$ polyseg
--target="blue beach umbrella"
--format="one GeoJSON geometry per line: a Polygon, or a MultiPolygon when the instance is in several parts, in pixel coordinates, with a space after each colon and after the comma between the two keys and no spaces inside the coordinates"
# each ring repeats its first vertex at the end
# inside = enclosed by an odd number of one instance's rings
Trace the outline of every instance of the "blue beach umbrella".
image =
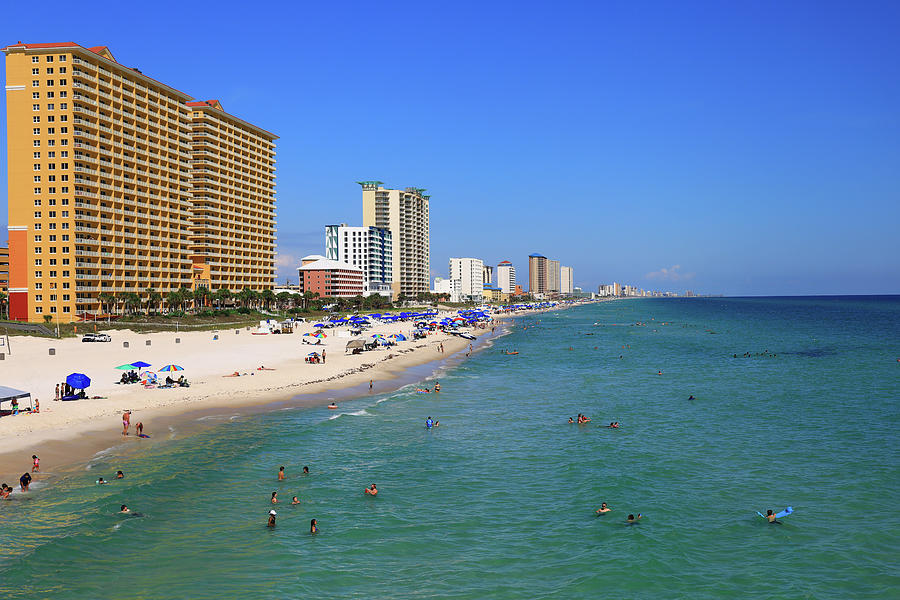
{"type": "Polygon", "coordinates": [[[137,361],[130,364],[136,368],[143,368],[151,366],[149,365],[151,364],[141,361],[137,361]]]}
{"type": "Polygon", "coordinates": [[[72,373],[66,377],[66,383],[73,388],[80,389],[84,389],[90,386],[91,382],[90,378],[84,374],[76,373],[72,373]]]}
{"type": "Polygon", "coordinates": [[[314,325],[314,327],[319,328],[324,327],[324,324],[320,323],[318,323],[314,325]]]}

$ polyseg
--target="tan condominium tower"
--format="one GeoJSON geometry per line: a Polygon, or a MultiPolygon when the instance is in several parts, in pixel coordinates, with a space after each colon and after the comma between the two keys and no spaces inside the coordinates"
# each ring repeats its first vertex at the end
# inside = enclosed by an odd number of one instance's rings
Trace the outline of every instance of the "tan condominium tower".
{"type": "Polygon", "coordinates": [[[192,119],[192,140],[193,208],[190,246],[193,263],[193,286],[211,289],[227,288],[233,291],[248,288],[256,290],[273,288],[275,281],[275,135],[226,113],[218,100],[187,103],[192,119]]]}
{"type": "Polygon", "coordinates": [[[10,315],[12,319],[38,321],[49,315],[64,322],[92,316],[140,296],[146,302],[152,292],[161,293],[198,286],[194,273],[206,275],[211,287],[241,288],[258,280],[257,288],[272,287],[271,259],[260,258],[262,274],[237,274],[231,247],[244,242],[253,256],[270,257],[275,214],[268,209],[266,235],[256,226],[257,204],[273,205],[271,185],[264,185],[265,201],[247,197],[263,192],[250,183],[255,166],[272,181],[271,134],[262,135],[258,156],[249,135],[254,128],[233,123],[221,109],[209,107],[224,124],[192,114],[207,112],[185,104],[193,98],[118,62],[105,46],[86,48],[71,42],[43,44],[16,44],[5,47],[6,67],[10,273],[10,315]],[[204,171],[208,164],[191,161],[221,155],[218,175],[204,171]],[[238,224],[252,233],[237,235],[234,230],[238,224]],[[209,223],[215,223],[219,230],[211,237],[209,223]],[[223,264],[228,275],[210,269],[223,264]]]}
{"type": "Polygon", "coordinates": [[[424,188],[385,189],[380,181],[363,181],[358,183],[362,186],[363,200],[363,225],[384,228],[391,230],[392,246],[392,295],[395,300],[402,294],[407,297],[429,292],[430,248],[429,203],[430,196],[423,194],[424,188]]]}

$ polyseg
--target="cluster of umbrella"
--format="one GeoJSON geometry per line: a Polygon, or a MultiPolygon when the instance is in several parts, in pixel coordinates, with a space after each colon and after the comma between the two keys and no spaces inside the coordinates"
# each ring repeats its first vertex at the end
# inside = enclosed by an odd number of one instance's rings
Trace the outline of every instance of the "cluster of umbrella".
{"type": "MultiPolygon", "coordinates": [[[[143,384],[151,383],[155,383],[158,378],[157,373],[146,369],[152,365],[143,361],[137,361],[132,363],[127,364],[116,367],[117,370],[140,370],[139,376],[143,384]],[[145,369],[141,372],[140,369],[145,369]]],[[[159,368],[156,372],[170,372],[185,371],[184,367],[174,364],[168,364],[159,368]]]]}
{"type": "Polygon", "coordinates": [[[314,333],[304,333],[303,336],[307,337],[311,337],[319,339],[322,339],[327,338],[327,335],[320,331],[318,331],[314,333]]]}

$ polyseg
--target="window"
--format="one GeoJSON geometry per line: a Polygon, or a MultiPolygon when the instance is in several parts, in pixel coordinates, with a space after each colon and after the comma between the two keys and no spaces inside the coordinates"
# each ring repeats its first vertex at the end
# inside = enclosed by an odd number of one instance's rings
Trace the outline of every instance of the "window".
{"type": "MultiPolygon", "coordinates": [[[[54,96],[54,92],[50,91],[51,92],[47,92],[47,98],[53,98],[54,96]]],[[[47,82],[51,85],[52,85],[52,80],[51,82],[47,82]]]]}
{"type": "Polygon", "coordinates": [[[47,56],[46,58],[46,62],[51,63],[49,62],[53,62],[54,58],[53,56],[47,56]]]}
{"type": "Polygon", "coordinates": [[[42,241],[42,236],[40,235],[35,235],[34,238],[35,243],[38,243],[42,241]]]}
{"type": "Polygon", "coordinates": [[[35,247],[34,249],[34,253],[37,254],[41,254],[42,252],[42,248],[40,247],[35,247]]]}
{"type": "Polygon", "coordinates": [[[33,123],[40,123],[40,116],[34,116],[33,119],[33,123]]]}
{"type": "MultiPolygon", "coordinates": [[[[66,230],[70,229],[69,228],[69,223],[62,223],[61,225],[61,229],[66,230]]],[[[68,236],[63,236],[63,241],[67,241],[68,240],[68,236]]]]}
{"type": "MultiPolygon", "coordinates": [[[[68,158],[68,151],[61,151],[60,153],[60,157],[63,158],[68,158]]],[[[66,165],[62,167],[61,168],[65,169],[69,167],[66,165]]]]}
{"type": "Polygon", "coordinates": [[[57,259],[49,259],[49,265],[52,266],[56,266],[57,262],[57,259]]]}
{"type": "MultiPolygon", "coordinates": [[[[48,182],[55,182],[55,175],[49,175],[48,178],[48,182]]],[[[49,189],[50,193],[54,193],[53,188],[51,188],[49,189]]]]}
{"type": "Polygon", "coordinates": [[[40,105],[38,104],[33,104],[33,111],[39,111],[40,109],[40,105]]]}
{"type": "Polygon", "coordinates": [[[41,217],[41,212],[39,211],[35,211],[34,214],[34,218],[36,219],[40,219],[41,217]]]}
{"type": "MultiPolygon", "coordinates": [[[[70,259],[66,258],[65,258],[63,259],[62,260],[62,264],[65,266],[70,264],[70,259]]],[[[64,248],[64,253],[66,253],[68,252],[68,248],[64,248]]]]}
{"type": "Polygon", "coordinates": [[[34,201],[34,205],[37,206],[41,206],[41,200],[39,199],[35,199],[34,201]]]}
{"type": "Polygon", "coordinates": [[[70,289],[70,285],[68,282],[64,282],[62,285],[62,289],[70,289]]]}
{"type": "MultiPolygon", "coordinates": [[[[65,62],[67,59],[66,55],[59,55],[59,57],[58,58],[60,62],[65,62]]],[[[62,69],[61,70],[62,72],[62,69]]]]}
{"type": "MultiPolygon", "coordinates": [[[[56,247],[52,246],[50,246],[49,249],[49,253],[51,254],[55,254],[57,249],[56,247]]],[[[51,272],[51,276],[56,276],[52,273],[54,272],[51,272]]]]}
{"type": "Polygon", "coordinates": [[[39,152],[34,152],[33,154],[33,158],[36,159],[40,159],[41,157],[41,153],[39,152]]]}
{"type": "Polygon", "coordinates": [[[62,271],[62,276],[65,277],[69,277],[70,275],[70,271],[66,270],[62,271]]]}
{"type": "Polygon", "coordinates": [[[68,130],[67,127],[61,127],[60,130],[60,134],[67,134],[68,130]]]}
{"type": "Polygon", "coordinates": [[[41,194],[41,188],[37,187],[35,188],[34,189],[34,193],[37,194],[41,194]]]}
{"type": "Polygon", "coordinates": [[[34,182],[39,183],[40,183],[41,179],[40,176],[34,176],[33,178],[34,182]]]}
{"type": "MultiPolygon", "coordinates": [[[[55,128],[51,127],[47,129],[47,134],[50,135],[55,135],[55,128]]],[[[36,130],[39,131],[39,130],[40,129],[36,130]]]]}
{"type": "Polygon", "coordinates": [[[65,79],[60,79],[59,81],[59,85],[61,86],[65,86],[67,84],[67,80],[65,79]]]}
{"type": "Polygon", "coordinates": [[[54,199],[49,199],[48,201],[48,205],[53,206],[57,205],[56,204],[56,200],[54,199]]]}
{"type": "Polygon", "coordinates": [[[48,146],[52,146],[51,147],[55,146],[55,140],[54,140],[50,139],[52,140],[47,140],[48,146]]]}
{"type": "MultiPolygon", "coordinates": [[[[62,89],[59,93],[59,97],[62,98],[67,98],[67,91],[63,90],[62,89]]],[[[60,85],[62,86],[66,85],[66,81],[67,80],[64,79],[60,80],[60,85]]]]}
{"type": "MultiPolygon", "coordinates": [[[[60,109],[63,110],[67,110],[67,103],[61,103],[60,105],[60,109]]],[[[51,109],[52,109],[52,105],[49,105],[51,109]]]]}
{"type": "Polygon", "coordinates": [[[33,140],[33,147],[40,147],[40,140],[33,140]]]}
{"type": "Polygon", "coordinates": [[[33,92],[32,94],[32,98],[35,99],[39,99],[40,97],[40,93],[38,92],[33,92]]]}
{"type": "MultiPolygon", "coordinates": [[[[69,205],[69,199],[65,199],[65,198],[61,200],[61,205],[65,206],[69,205]]],[[[66,193],[68,190],[68,188],[63,188],[66,193]]]]}
{"type": "Polygon", "coordinates": [[[48,122],[54,122],[55,118],[55,117],[51,115],[52,116],[48,116],[48,122]]]}
{"type": "Polygon", "coordinates": [[[38,306],[36,307],[35,308],[35,313],[39,314],[43,312],[43,307],[39,306],[38,306]]]}
{"type": "Polygon", "coordinates": [[[42,300],[42,295],[40,294],[36,294],[35,297],[35,301],[37,302],[41,302],[42,300]]]}
{"type": "Polygon", "coordinates": [[[47,106],[47,110],[54,110],[54,104],[50,103],[47,106]]]}
{"type": "Polygon", "coordinates": [[[65,74],[67,71],[66,67],[60,67],[58,70],[60,74],[65,74]]]}
{"type": "Polygon", "coordinates": [[[32,59],[32,63],[38,63],[39,61],[39,57],[37,56],[33,56],[32,59]]]}
{"type": "Polygon", "coordinates": [[[51,313],[55,313],[57,312],[56,307],[57,306],[50,306],[50,311],[51,313]]]}
{"type": "Polygon", "coordinates": [[[34,165],[33,163],[33,171],[39,171],[41,170],[41,166],[39,163],[35,163],[34,165]]]}
{"type": "Polygon", "coordinates": [[[57,276],[57,271],[53,270],[49,271],[49,277],[52,278],[56,278],[57,276]]]}
{"type": "Polygon", "coordinates": [[[33,128],[33,135],[40,135],[40,131],[41,132],[40,128],[33,128]]]}
{"type": "Polygon", "coordinates": [[[58,296],[56,294],[52,294],[49,296],[49,300],[52,302],[57,301],[58,296]]]}
{"type": "Polygon", "coordinates": [[[42,276],[42,271],[39,270],[34,272],[35,276],[35,278],[41,278],[42,276]]]}
{"type": "Polygon", "coordinates": [[[63,294],[62,296],[62,300],[65,301],[69,301],[70,299],[70,295],[68,294],[63,294]]]}
{"type": "Polygon", "coordinates": [[[40,83],[40,81],[38,80],[32,80],[32,86],[35,87],[39,87],[40,83]]]}
{"type": "MultiPolygon", "coordinates": [[[[35,283],[34,286],[35,290],[41,290],[42,288],[42,283],[35,283]]],[[[36,265],[38,262],[39,261],[36,261],[36,265]]]]}
{"type": "MultiPolygon", "coordinates": [[[[68,306],[63,306],[63,313],[69,313],[70,311],[70,307],[68,306]]],[[[64,295],[64,300],[67,296],[69,295],[64,295]]]]}
{"type": "MultiPolygon", "coordinates": [[[[67,122],[67,115],[60,115],[60,121],[63,122],[67,122]]],[[[51,121],[52,123],[52,120],[51,121]]]]}
{"type": "Polygon", "coordinates": [[[41,230],[41,223],[34,223],[33,226],[34,230],[41,230]]]}

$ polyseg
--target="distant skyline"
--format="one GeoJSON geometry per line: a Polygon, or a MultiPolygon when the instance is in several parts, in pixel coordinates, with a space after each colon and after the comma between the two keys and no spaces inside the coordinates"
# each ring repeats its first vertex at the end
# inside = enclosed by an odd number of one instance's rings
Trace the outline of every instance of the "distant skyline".
{"type": "MultiPolygon", "coordinates": [[[[900,2],[765,2],[743,5],[731,2],[381,3],[266,3],[247,11],[247,3],[129,5],[96,3],[74,12],[71,4],[48,0],[36,8],[17,3],[5,8],[1,43],[74,41],[85,46],[107,45],[119,61],[199,99],[220,99],[226,111],[278,135],[278,282],[296,279],[300,256],[323,253],[326,224],[362,225],[360,180],[379,179],[389,187],[424,187],[431,196],[431,274],[446,276],[449,256],[476,256],[492,266],[506,259],[527,275],[527,256],[535,251],[574,268],[575,285],[587,291],[614,281],[655,289],[733,295],[872,294],[900,293],[900,44],[900,2]]],[[[0,167],[0,224],[6,229],[6,143],[0,167]]],[[[0,136],[6,140],[5,93],[0,99],[0,136]]]]}

